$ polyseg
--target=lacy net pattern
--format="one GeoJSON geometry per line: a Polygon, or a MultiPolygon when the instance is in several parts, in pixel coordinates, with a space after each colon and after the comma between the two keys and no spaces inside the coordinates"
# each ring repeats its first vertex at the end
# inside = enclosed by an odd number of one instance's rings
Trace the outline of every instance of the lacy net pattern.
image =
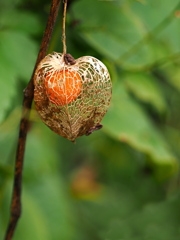
{"type": "Polygon", "coordinates": [[[34,83],[35,86],[34,97],[36,108],[39,113],[42,120],[48,127],[58,134],[72,141],[88,132],[92,128],[99,124],[107,111],[110,104],[112,90],[112,86],[109,73],[106,67],[102,62],[95,58],[90,56],[85,56],[77,59],[75,64],[71,65],[67,65],[64,61],[63,54],[54,52],[46,56],[39,64],[35,74],[34,83]]]}

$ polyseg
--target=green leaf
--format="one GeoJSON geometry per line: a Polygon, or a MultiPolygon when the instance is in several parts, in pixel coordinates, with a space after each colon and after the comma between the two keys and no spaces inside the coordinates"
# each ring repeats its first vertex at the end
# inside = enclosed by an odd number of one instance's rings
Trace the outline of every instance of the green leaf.
{"type": "Polygon", "coordinates": [[[147,206],[143,209],[137,213],[135,213],[128,218],[119,220],[117,219],[111,222],[110,226],[107,228],[106,233],[102,234],[102,239],[113,240],[145,240],[143,239],[150,240],[170,240],[168,239],[178,240],[179,238],[180,226],[179,228],[180,215],[179,211],[176,210],[180,208],[179,201],[179,194],[176,197],[168,200],[162,203],[152,204],[147,206]]]}
{"type": "Polygon", "coordinates": [[[40,32],[41,28],[40,22],[38,19],[37,15],[34,14],[26,11],[26,12],[19,11],[13,8],[8,8],[8,9],[1,12],[0,17],[1,28],[8,29],[8,31],[10,31],[14,30],[19,32],[20,31],[23,33],[33,34],[33,35],[40,32]]]}
{"type": "Polygon", "coordinates": [[[73,240],[78,239],[78,232],[74,226],[75,220],[73,216],[73,209],[68,195],[66,189],[66,183],[62,181],[60,167],[62,159],[57,150],[57,140],[58,136],[54,133],[46,126],[42,122],[34,123],[34,126],[28,136],[27,149],[25,156],[26,159],[24,173],[24,180],[31,193],[34,197],[38,203],[48,223],[48,229],[50,229],[51,236],[52,237],[48,239],[71,239],[73,240]]]}
{"type": "MultiPolygon", "coordinates": [[[[19,222],[16,234],[15,235],[15,239],[34,239],[38,240],[47,239],[49,240],[54,239],[67,239],[76,240],[81,239],[75,226],[76,222],[74,216],[74,212],[69,195],[67,191],[68,185],[61,179],[61,170],[59,167],[61,159],[57,151],[57,136],[52,132],[42,123],[35,123],[29,134],[27,141],[27,150],[25,156],[25,160],[23,175],[23,180],[24,186],[22,202],[23,207],[22,216],[19,222]],[[24,236],[28,234],[27,238],[24,236]]],[[[3,193],[1,197],[0,193],[0,202],[3,196],[5,203],[10,199],[10,193],[8,197],[3,193]]],[[[9,213],[9,206],[6,205],[2,208],[9,213]]],[[[6,189],[11,192],[11,187],[6,185],[6,189]]],[[[3,216],[2,222],[4,223],[6,216],[3,216]]]]}
{"type": "Polygon", "coordinates": [[[30,37],[20,32],[14,31],[4,31],[0,32],[0,56],[6,64],[6,68],[9,72],[12,71],[17,75],[14,75],[20,77],[24,80],[28,81],[30,78],[32,73],[36,58],[37,51],[37,47],[35,43],[30,38],[30,37]]]}
{"type": "Polygon", "coordinates": [[[80,20],[80,29],[82,37],[91,45],[98,51],[111,59],[116,60],[129,49],[129,47],[137,43],[142,37],[142,31],[137,29],[132,20],[129,16],[127,16],[125,11],[123,11],[122,6],[108,1],[97,1],[93,0],[86,2],[82,0],[73,5],[73,10],[77,19],[80,20]],[[96,15],[96,18],[92,18],[92,15],[96,15]]]}
{"type": "Polygon", "coordinates": [[[13,157],[15,152],[16,146],[17,137],[18,135],[19,123],[21,115],[21,109],[20,107],[13,110],[2,124],[0,124],[0,154],[1,152],[0,164],[4,164],[9,166],[8,164],[13,161],[13,157]]]}
{"type": "Polygon", "coordinates": [[[0,118],[0,122],[1,124],[6,115],[6,112],[10,106],[14,97],[16,93],[16,84],[15,82],[16,78],[16,73],[8,68],[8,64],[5,63],[7,62],[2,61],[0,65],[0,101],[1,105],[0,118]]]}
{"type": "Polygon", "coordinates": [[[165,0],[161,1],[151,0],[145,0],[144,4],[137,1],[133,1],[132,6],[132,10],[139,18],[143,20],[144,25],[149,33],[151,31],[155,28],[161,24],[168,24],[168,22],[166,22],[166,19],[170,17],[174,13],[174,9],[177,9],[178,11],[179,0],[171,0],[173,1],[165,0]]]}
{"type": "MultiPolygon", "coordinates": [[[[14,235],[14,239],[28,239],[26,240],[35,239],[39,240],[43,239],[47,240],[50,239],[48,224],[47,219],[46,219],[42,210],[41,206],[39,206],[36,200],[28,190],[26,189],[23,190],[22,199],[22,215],[20,219],[14,235]]],[[[9,219],[9,215],[11,199],[12,189],[12,182],[11,180],[10,182],[8,178],[5,183],[4,181],[5,187],[2,192],[1,190],[0,201],[0,205],[1,211],[0,220],[4,224],[0,225],[0,234],[1,240],[5,233],[9,219]]]]}
{"type": "Polygon", "coordinates": [[[161,112],[165,110],[166,106],[162,93],[157,83],[157,79],[156,79],[152,76],[150,74],[142,73],[128,73],[124,75],[123,78],[128,89],[132,92],[133,92],[136,97],[145,102],[152,104],[157,110],[161,112]]]}
{"type": "Polygon", "coordinates": [[[158,35],[158,40],[160,40],[164,45],[165,43],[169,52],[169,55],[178,54],[176,53],[180,54],[180,50],[179,37],[178,37],[180,34],[180,23],[179,19],[175,16],[175,11],[174,14],[172,17],[171,21],[168,22],[170,23],[166,25],[166,28],[162,29],[162,30],[158,35]]]}
{"type": "Polygon", "coordinates": [[[75,18],[80,22],[78,30],[79,33],[84,40],[101,54],[127,69],[132,68],[141,68],[146,66],[150,66],[156,62],[162,59],[171,57],[172,52],[180,52],[180,47],[178,43],[177,32],[179,31],[177,19],[172,17],[173,12],[177,7],[178,0],[174,0],[170,5],[168,0],[158,3],[153,0],[149,1],[144,4],[134,1],[130,5],[129,1],[119,4],[115,2],[103,1],[97,1],[93,0],[86,2],[81,0],[73,5],[73,10],[75,14],[75,18]],[[175,51],[169,52],[167,50],[170,44],[175,46],[175,51]],[[169,33],[168,34],[160,33],[164,31],[169,33]],[[92,14],[96,16],[96,18],[92,18],[92,14]]]}
{"type": "Polygon", "coordinates": [[[104,122],[105,129],[108,134],[117,139],[128,144],[136,149],[149,155],[154,163],[156,164],[169,166],[169,174],[175,168],[176,164],[176,160],[175,158],[169,149],[167,144],[161,135],[157,128],[155,128],[141,107],[130,98],[126,92],[122,84],[118,83],[115,85],[114,83],[113,93],[113,97],[111,106],[103,122],[104,122]]]}
{"type": "Polygon", "coordinates": [[[30,79],[33,69],[35,61],[36,55],[36,46],[34,42],[27,36],[25,34],[14,31],[0,31],[0,56],[1,60],[0,71],[0,99],[1,105],[0,120],[0,124],[4,119],[7,111],[12,103],[13,98],[17,92],[17,86],[19,79],[17,78],[21,78],[27,81],[30,79]]]}
{"type": "MultiPolygon", "coordinates": [[[[130,175],[125,179],[123,179],[121,173],[119,173],[119,167],[116,172],[117,165],[113,167],[114,163],[115,162],[108,159],[109,164],[108,169],[104,174],[111,174],[115,176],[112,182],[111,178],[111,185],[108,178],[103,175],[103,179],[107,179],[104,183],[104,189],[100,197],[94,201],[81,202],[80,207],[80,216],[82,220],[83,228],[87,229],[87,225],[91,230],[91,232],[99,234],[97,239],[110,239],[108,234],[111,230],[112,227],[117,233],[119,229],[113,228],[113,223],[117,221],[121,223],[123,220],[131,218],[131,216],[135,214],[148,205],[159,202],[159,201],[164,195],[160,185],[155,184],[154,180],[149,176],[144,177],[144,175],[136,173],[134,176],[130,175]],[[102,237],[102,232],[104,234],[102,237]],[[148,190],[151,189],[151,191],[148,190]]],[[[130,159],[133,165],[134,156],[130,159]]],[[[113,235],[112,240],[114,236],[118,237],[122,236],[117,234],[118,235],[113,235]]],[[[101,167],[104,168],[104,160],[101,167]]],[[[118,160],[121,159],[117,156],[118,160]]],[[[91,237],[90,239],[95,239],[91,237]]]]}
{"type": "Polygon", "coordinates": [[[45,125],[41,121],[38,117],[37,113],[32,108],[31,113],[31,119],[33,115],[40,121],[34,123],[32,128],[28,135],[27,144],[27,149],[25,153],[25,159],[26,159],[24,172],[25,170],[25,177],[27,181],[33,177],[34,184],[35,183],[42,180],[39,178],[39,171],[43,175],[47,174],[50,175],[56,170],[58,162],[59,164],[61,160],[61,159],[57,152],[56,145],[57,136],[45,125]]]}
{"type": "MultiPolygon", "coordinates": [[[[31,192],[34,196],[42,211],[48,223],[48,228],[50,231],[52,237],[48,239],[69,239],[73,240],[78,239],[78,231],[75,227],[76,221],[75,223],[74,215],[75,213],[71,205],[71,202],[69,198],[65,188],[66,184],[62,180],[58,171],[49,176],[40,174],[41,178],[39,182],[36,186],[32,186],[31,192]]],[[[28,219],[25,220],[28,221],[28,219]]]]}
{"type": "Polygon", "coordinates": [[[121,54],[125,53],[126,48],[127,48],[123,42],[115,36],[108,32],[99,30],[93,30],[93,32],[84,32],[82,36],[84,40],[88,42],[93,47],[106,57],[111,59],[113,60],[117,60],[121,55],[121,54]]]}
{"type": "Polygon", "coordinates": [[[25,189],[24,188],[22,200],[23,204],[23,209],[22,216],[19,221],[14,237],[15,240],[23,239],[30,240],[34,239],[39,240],[49,240],[51,235],[50,234],[50,230],[48,222],[48,218],[45,215],[42,208],[38,203],[35,197],[31,195],[32,194],[25,189]]]}
{"type": "Polygon", "coordinates": [[[160,69],[161,71],[164,75],[164,77],[169,84],[173,86],[173,87],[179,91],[180,91],[180,55],[179,58],[175,59],[167,64],[162,65],[160,69]]]}

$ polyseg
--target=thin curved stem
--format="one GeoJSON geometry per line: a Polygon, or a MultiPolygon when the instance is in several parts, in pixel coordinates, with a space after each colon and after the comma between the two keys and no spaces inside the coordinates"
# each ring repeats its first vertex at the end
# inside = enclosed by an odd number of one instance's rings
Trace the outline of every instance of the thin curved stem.
{"type": "Polygon", "coordinates": [[[33,73],[29,82],[24,92],[22,115],[21,119],[20,124],[19,136],[17,149],[16,154],[15,170],[13,192],[11,206],[10,219],[4,240],[11,240],[13,236],[18,221],[21,214],[21,200],[22,180],[22,176],[24,157],[25,148],[26,142],[26,138],[29,126],[29,115],[33,99],[34,93],[34,85],[33,80],[35,71],[39,63],[45,56],[47,52],[52,34],[55,23],[58,13],[60,2],[62,0],[52,0],[51,8],[50,11],[45,31],[43,37],[39,52],[34,69],[33,73]]]}
{"type": "Polygon", "coordinates": [[[62,27],[62,36],[63,50],[63,54],[65,55],[67,51],[66,40],[66,30],[65,32],[66,28],[65,30],[66,24],[66,14],[67,4],[67,0],[64,0],[64,8],[63,12],[62,27]]]}

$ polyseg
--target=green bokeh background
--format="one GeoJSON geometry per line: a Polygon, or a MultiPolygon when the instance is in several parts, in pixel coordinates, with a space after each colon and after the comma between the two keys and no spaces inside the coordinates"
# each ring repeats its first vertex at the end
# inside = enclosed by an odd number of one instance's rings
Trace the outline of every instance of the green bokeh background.
{"type": "MultiPolygon", "coordinates": [[[[24,168],[22,201],[23,205],[23,212],[14,236],[14,240],[152,240],[180,240],[180,212],[179,169],[180,147],[180,0],[108,0],[69,0],[66,31],[68,52],[76,58],[87,55],[93,56],[105,63],[109,70],[113,84],[113,95],[110,108],[102,122],[104,126],[102,130],[98,131],[87,137],[80,137],[74,144],[50,131],[41,121],[33,105],[30,116],[31,124],[27,140],[24,168]]],[[[1,0],[0,5],[0,239],[3,239],[9,216],[17,140],[23,92],[31,76],[47,20],[50,7],[50,1],[30,0],[1,0]]],[[[62,2],[50,46],[49,52],[55,51],[62,52],[61,33],[61,28],[62,2]]]]}

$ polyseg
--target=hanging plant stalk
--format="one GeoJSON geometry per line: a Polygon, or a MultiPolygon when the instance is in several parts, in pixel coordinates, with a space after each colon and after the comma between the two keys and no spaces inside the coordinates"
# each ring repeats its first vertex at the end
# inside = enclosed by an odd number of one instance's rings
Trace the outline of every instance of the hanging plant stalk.
{"type": "Polygon", "coordinates": [[[58,53],[54,52],[46,56],[39,64],[35,73],[34,82],[35,89],[34,92],[34,99],[36,108],[39,113],[42,120],[48,127],[56,133],[68,139],[73,142],[79,137],[83,135],[88,135],[102,127],[100,123],[106,112],[110,104],[112,88],[112,86],[109,73],[106,67],[102,62],[95,58],[90,56],[85,56],[81,57],[76,60],[69,54],[66,53],[65,19],[66,14],[67,0],[64,4],[62,40],[63,42],[63,53],[58,53]]]}
{"type": "Polygon", "coordinates": [[[56,19],[58,14],[59,5],[61,0],[52,0],[51,7],[46,27],[38,55],[32,76],[24,92],[22,115],[20,122],[19,136],[16,154],[15,169],[12,198],[10,210],[10,217],[9,221],[5,235],[4,240],[11,240],[13,236],[19,219],[21,215],[21,200],[22,180],[23,165],[24,159],[24,155],[26,143],[26,138],[29,127],[29,115],[33,99],[34,91],[34,87],[33,80],[35,71],[40,61],[44,58],[47,53],[48,48],[56,19]]]}

